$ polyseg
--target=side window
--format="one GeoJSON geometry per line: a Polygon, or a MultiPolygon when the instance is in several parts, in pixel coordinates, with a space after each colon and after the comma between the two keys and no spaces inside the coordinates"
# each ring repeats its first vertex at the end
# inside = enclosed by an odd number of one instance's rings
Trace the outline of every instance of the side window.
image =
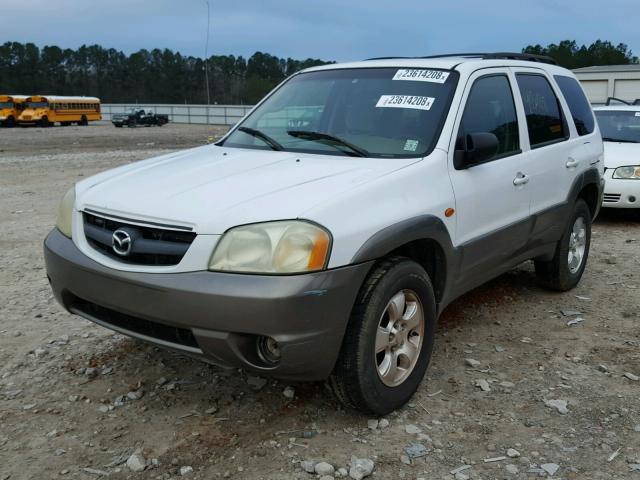
{"type": "Polygon", "coordinates": [[[509,81],[506,75],[499,74],[480,78],[475,81],[468,97],[458,134],[458,141],[462,140],[467,134],[488,132],[494,134],[498,140],[498,149],[495,156],[491,160],[515,154],[520,152],[519,132],[517,118],[513,96],[509,81]]]}
{"type": "Polygon", "coordinates": [[[516,74],[517,79],[523,101],[531,147],[532,149],[563,140],[569,137],[565,124],[559,102],[548,81],[544,76],[535,74],[516,74]]]}

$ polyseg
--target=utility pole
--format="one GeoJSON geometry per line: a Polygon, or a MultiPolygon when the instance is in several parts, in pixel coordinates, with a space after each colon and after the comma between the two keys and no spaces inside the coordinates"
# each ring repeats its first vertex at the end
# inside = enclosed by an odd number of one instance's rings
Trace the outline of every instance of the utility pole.
{"type": "Polygon", "coordinates": [[[204,64],[206,89],[207,105],[210,105],[210,94],[208,72],[208,49],[209,45],[210,23],[210,4],[208,0],[206,1],[207,9],[207,27],[205,49],[205,55],[204,64]]]}

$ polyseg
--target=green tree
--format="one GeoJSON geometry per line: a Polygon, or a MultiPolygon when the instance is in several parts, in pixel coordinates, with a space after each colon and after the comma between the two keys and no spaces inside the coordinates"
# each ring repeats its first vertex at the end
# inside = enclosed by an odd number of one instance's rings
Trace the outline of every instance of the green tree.
{"type": "Polygon", "coordinates": [[[544,47],[538,44],[525,47],[522,52],[527,53],[550,56],[561,66],[571,69],[595,65],[618,65],[638,63],[638,57],[634,56],[632,52],[626,44],[622,43],[615,45],[608,41],[603,41],[598,39],[589,46],[583,45],[579,47],[576,41],[568,40],[564,40],[556,44],[552,43],[544,47]]]}
{"type": "MultiPolygon", "coordinates": [[[[83,45],[76,50],[47,46],[40,49],[32,43],[6,42],[0,46],[0,93],[77,95],[98,96],[105,102],[205,103],[207,98],[204,75],[205,61],[200,58],[182,55],[167,49],[141,50],[128,55],[114,49],[106,49],[98,45],[83,45]]],[[[296,60],[279,58],[266,53],[256,52],[249,60],[231,55],[210,57],[207,62],[210,81],[209,89],[212,103],[248,104],[256,102],[272,88],[288,76],[303,68],[327,63],[316,59],[296,60]]]]}

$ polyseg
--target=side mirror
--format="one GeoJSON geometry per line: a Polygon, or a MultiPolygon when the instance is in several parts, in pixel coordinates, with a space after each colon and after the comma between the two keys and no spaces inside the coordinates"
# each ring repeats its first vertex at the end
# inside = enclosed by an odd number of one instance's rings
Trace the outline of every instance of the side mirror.
{"type": "Polygon", "coordinates": [[[454,153],[454,167],[459,170],[468,168],[475,165],[486,162],[495,156],[497,152],[499,144],[497,136],[495,134],[487,132],[477,132],[468,134],[464,137],[459,138],[456,144],[456,149],[454,153]]]}

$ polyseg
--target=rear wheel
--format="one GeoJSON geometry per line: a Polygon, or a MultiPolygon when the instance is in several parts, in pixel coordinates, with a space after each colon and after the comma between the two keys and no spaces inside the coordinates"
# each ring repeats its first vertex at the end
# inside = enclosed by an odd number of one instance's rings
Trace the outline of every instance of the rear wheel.
{"type": "Polygon", "coordinates": [[[575,204],[572,214],[564,233],[557,245],[554,257],[551,261],[535,261],[535,270],[540,284],[547,288],[560,291],[566,291],[575,287],[580,280],[585,270],[589,252],[591,233],[591,213],[585,201],[579,198],[575,204]]]}
{"type": "Polygon", "coordinates": [[[384,415],[404,405],[417,389],[425,373],[432,353],[436,319],[436,304],[432,286],[426,271],[418,264],[404,257],[393,257],[382,262],[376,266],[362,287],[352,313],[344,338],[339,358],[329,381],[329,385],[340,401],[349,407],[379,415],[384,415]]]}
{"type": "Polygon", "coordinates": [[[47,116],[45,116],[41,118],[39,124],[41,127],[46,128],[50,126],[50,124],[47,116]]]}
{"type": "Polygon", "coordinates": [[[84,115],[82,115],[80,122],[78,124],[82,126],[86,126],[88,125],[88,121],[86,116],[84,115]]]}

